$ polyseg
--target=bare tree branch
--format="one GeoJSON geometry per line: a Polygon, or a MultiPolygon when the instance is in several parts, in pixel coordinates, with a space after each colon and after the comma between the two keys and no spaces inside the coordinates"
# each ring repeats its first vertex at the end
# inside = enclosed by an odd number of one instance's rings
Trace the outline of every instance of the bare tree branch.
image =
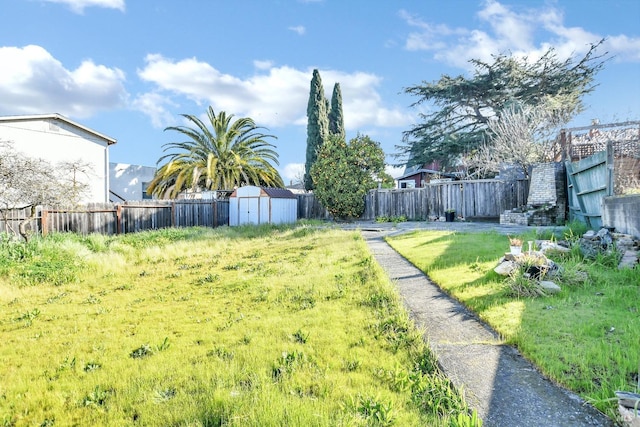
{"type": "MultiPolygon", "coordinates": [[[[30,215],[19,223],[19,234],[27,241],[30,237],[26,227],[35,218],[37,211],[37,206],[46,206],[67,207],[76,206],[87,190],[89,185],[78,179],[76,174],[83,168],[89,170],[87,165],[82,166],[82,162],[59,165],[55,166],[42,159],[29,157],[14,149],[13,143],[9,141],[0,141],[0,208],[4,210],[20,208],[29,209],[30,215]],[[73,168],[67,169],[73,164],[73,168]]],[[[6,224],[8,224],[6,211],[2,213],[6,224]]],[[[5,226],[5,232],[9,231],[8,226],[5,226]]]]}

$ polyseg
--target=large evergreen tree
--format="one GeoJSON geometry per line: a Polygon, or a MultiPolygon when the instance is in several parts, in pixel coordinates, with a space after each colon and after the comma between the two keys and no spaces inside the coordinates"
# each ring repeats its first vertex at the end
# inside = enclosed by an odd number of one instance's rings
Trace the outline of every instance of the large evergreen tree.
{"type": "Polygon", "coordinates": [[[426,114],[419,114],[424,121],[403,133],[404,145],[397,147],[401,150],[399,157],[408,158],[408,167],[438,161],[444,167],[454,165],[462,155],[472,152],[485,143],[491,143],[491,134],[488,130],[488,122],[494,118],[499,119],[504,110],[515,103],[525,106],[558,105],[560,114],[572,116],[583,110],[582,97],[595,89],[594,77],[604,64],[603,55],[596,55],[596,50],[602,42],[593,45],[583,57],[560,60],[552,47],[536,61],[503,54],[494,57],[493,64],[474,59],[470,61],[476,69],[472,77],[443,75],[438,81],[405,88],[405,92],[420,98],[412,106],[429,102],[436,107],[426,114]]]}
{"type": "Polygon", "coordinates": [[[331,135],[335,135],[344,140],[346,137],[344,126],[344,119],[342,107],[342,96],[340,87],[340,83],[335,83],[331,99],[331,108],[329,114],[329,131],[331,135]]]}
{"type": "Polygon", "coordinates": [[[310,87],[310,94],[307,109],[307,116],[308,120],[307,129],[307,140],[304,185],[306,190],[313,190],[313,181],[310,174],[311,168],[315,162],[317,157],[317,153],[321,146],[327,141],[329,134],[328,105],[328,101],[325,96],[321,78],[318,70],[314,69],[310,87]]]}

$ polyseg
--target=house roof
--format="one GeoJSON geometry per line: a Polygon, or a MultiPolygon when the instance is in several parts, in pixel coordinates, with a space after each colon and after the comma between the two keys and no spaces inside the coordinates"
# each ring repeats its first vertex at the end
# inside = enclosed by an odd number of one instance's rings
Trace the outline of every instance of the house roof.
{"type": "Polygon", "coordinates": [[[49,120],[59,120],[84,131],[92,134],[106,141],[108,145],[116,144],[117,140],[78,123],[57,113],[52,113],[51,114],[29,115],[0,116],[0,123],[5,123],[25,121],[49,120]]]}
{"type": "Polygon", "coordinates": [[[395,179],[397,180],[401,180],[419,174],[425,173],[430,174],[434,174],[447,175],[447,174],[436,170],[419,168],[421,169],[410,170],[412,171],[408,172],[408,174],[405,170],[405,174],[395,179]]]}

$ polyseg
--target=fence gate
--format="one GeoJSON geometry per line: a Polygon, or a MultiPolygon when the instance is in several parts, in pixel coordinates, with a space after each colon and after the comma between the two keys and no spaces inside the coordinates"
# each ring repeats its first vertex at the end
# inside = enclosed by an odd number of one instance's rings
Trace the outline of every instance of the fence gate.
{"type": "Polygon", "coordinates": [[[591,156],[576,162],[567,161],[566,166],[568,191],[569,219],[583,222],[592,229],[596,230],[602,227],[602,198],[613,195],[613,147],[611,142],[608,142],[606,151],[601,151],[591,156]]]}

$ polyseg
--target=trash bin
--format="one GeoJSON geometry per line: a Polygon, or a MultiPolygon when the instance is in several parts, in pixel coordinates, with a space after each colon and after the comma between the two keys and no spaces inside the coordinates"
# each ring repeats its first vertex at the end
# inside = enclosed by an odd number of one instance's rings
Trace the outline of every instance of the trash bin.
{"type": "Polygon", "coordinates": [[[445,211],[445,218],[446,222],[454,222],[455,218],[455,211],[445,211]]]}

